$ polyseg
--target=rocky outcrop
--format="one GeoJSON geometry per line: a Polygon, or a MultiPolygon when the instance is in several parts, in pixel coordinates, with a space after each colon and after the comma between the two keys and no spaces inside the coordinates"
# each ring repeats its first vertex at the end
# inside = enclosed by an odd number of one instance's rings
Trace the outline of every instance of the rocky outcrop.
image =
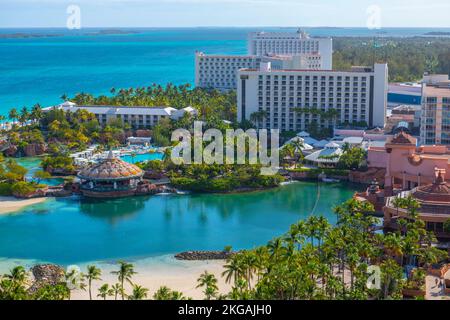
{"type": "Polygon", "coordinates": [[[29,144],[23,148],[24,155],[28,157],[37,156],[37,155],[41,155],[47,152],[47,146],[44,144],[29,144]]]}
{"type": "Polygon", "coordinates": [[[27,193],[12,192],[13,196],[17,197],[15,198],[25,199],[38,198],[45,197],[48,191],[48,187],[45,187],[34,190],[33,192],[27,193]]]}
{"type": "Polygon", "coordinates": [[[219,251],[186,251],[188,252],[183,252],[175,255],[175,258],[178,260],[197,261],[210,260],[225,260],[229,258],[233,255],[237,253],[235,252],[219,251]]]}
{"type": "Polygon", "coordinates": [[[10,157],[14,157],[18,151],[18,150],[17,146],[13,145],[12,144],[9,148],[4,151],[5,156],[10,157]]]}
{"type": "Polygon", "coordinates": [[[34,281],[29,289],[29,293],[34,293],[39,290],[39,289],[48,285],[55,285],[64,281],[64,269],[58,265],[46,264],[41,265],[37,265],[31,268],[31,271],[34,277],[34,281]]]}

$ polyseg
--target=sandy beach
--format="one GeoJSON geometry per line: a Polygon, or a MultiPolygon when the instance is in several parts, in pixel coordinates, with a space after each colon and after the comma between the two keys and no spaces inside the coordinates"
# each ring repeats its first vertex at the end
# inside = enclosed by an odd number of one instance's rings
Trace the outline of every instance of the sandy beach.
{"type": "MultiPolygon", "coordinates": [[[[135,263],[135,271],[139,273],[132,277],[134,283],[149,289],[148,295],[147,299],[151,299],[154,293],[162,286],[166,286],[173,290],[180,291],[186,296],[197,300],[205,298],[201,288],[197,290],[197,279],[205,270],[215,275],[218,279],[218,285],[220,293],[225,294],[231,290],[231,285],[225,283],[224,279],[221,275],[224,270],[223,266],[226,262],[221,260],[211,261],[177,261],[172,257],[164,256],[166,257],[155,258],[139,261],[135,263]]],[[[102,269],[102,281],[94,281],[92,285],[92,294],[94,299],[102,299],[97,297],[99,287],[106,283],[112,285],[118,282],[116,275],[111,274],[112,271],[117,269],[117,265],[113,264],[94,264],[102,269]]],[[[88,291],[75,290],[72,294],[72,300],[80,300],[89,299],[88,291]]],[[[86,270],[87,264],[79,266],[82,272],[86,270]]],[[[126,288],[127,293],[131,292],[131,286],[127,283],[126,288]]],[[[114,299],[114,297],[110,297],[107,299],[114,299]]]]}
{"type": "Polygon", "coordinates": [[[36,204],[44,202],[48,199],[47,198],[43,198],[23,199],[19,199],[12,197],[1,197],[0,195],[0,214],[3,214],[15,212],[27,206],[36,204]]]}

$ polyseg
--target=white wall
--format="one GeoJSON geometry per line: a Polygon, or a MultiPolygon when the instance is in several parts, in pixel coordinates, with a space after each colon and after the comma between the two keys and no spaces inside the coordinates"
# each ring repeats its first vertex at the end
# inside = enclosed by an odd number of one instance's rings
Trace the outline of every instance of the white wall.
{"type": "Polygon", "coordinates": [[[375,64],[374,69],[374,95],[373,118],[373,126],[377,126],[383,128],[385,124],[386,118],[387,103],[388,85],[388,64],[375,64]]]}

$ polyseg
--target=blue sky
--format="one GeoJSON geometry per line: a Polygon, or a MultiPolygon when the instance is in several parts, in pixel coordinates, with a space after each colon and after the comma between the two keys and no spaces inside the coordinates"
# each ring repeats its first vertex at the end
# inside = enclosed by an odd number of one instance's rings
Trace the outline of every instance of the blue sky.
{"type": "Polygon", "coordinates": [[[0,27],[65,27],[67,17],[66,8],[71,4],[80,5],[82,27],[181,27],[204,26],[342,26],[365,27],[367,19],[366,9],[372,5],[378,5],[381,9],[381,26],[386,27],[450,27],[450,0],[444,0],[317,0],[157,0],[0,0],[0,27]]]}

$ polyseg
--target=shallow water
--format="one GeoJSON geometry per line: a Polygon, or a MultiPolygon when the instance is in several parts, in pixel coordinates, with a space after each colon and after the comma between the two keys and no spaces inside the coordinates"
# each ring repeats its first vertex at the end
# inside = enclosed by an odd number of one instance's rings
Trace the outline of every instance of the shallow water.
{"type": "MultiPolygon", "coordinates": [[[[20,259],[30,259],[65,264],[123,258],[132,259],[170,254],[188,250],[219,250],[230,244],[235,249],[250,248],[264,244],[274,237],[286,232],[291,224],[308,217],[316,201],[317,183],[301,182],[266,191],[242,194],[212,195],[181,195],[142,197],[110,200],[91,200],[79,197],[51,199],[43,203],[28,207],[18,213],[0,216],[0,257],[20,259]]],[[[321,194],[315,214],[322,214],[328,218],[331,223],[336,221],[331,208],[351,197],[356,189],[352,185],[330,184],[321,186],[321,194]]]]}

